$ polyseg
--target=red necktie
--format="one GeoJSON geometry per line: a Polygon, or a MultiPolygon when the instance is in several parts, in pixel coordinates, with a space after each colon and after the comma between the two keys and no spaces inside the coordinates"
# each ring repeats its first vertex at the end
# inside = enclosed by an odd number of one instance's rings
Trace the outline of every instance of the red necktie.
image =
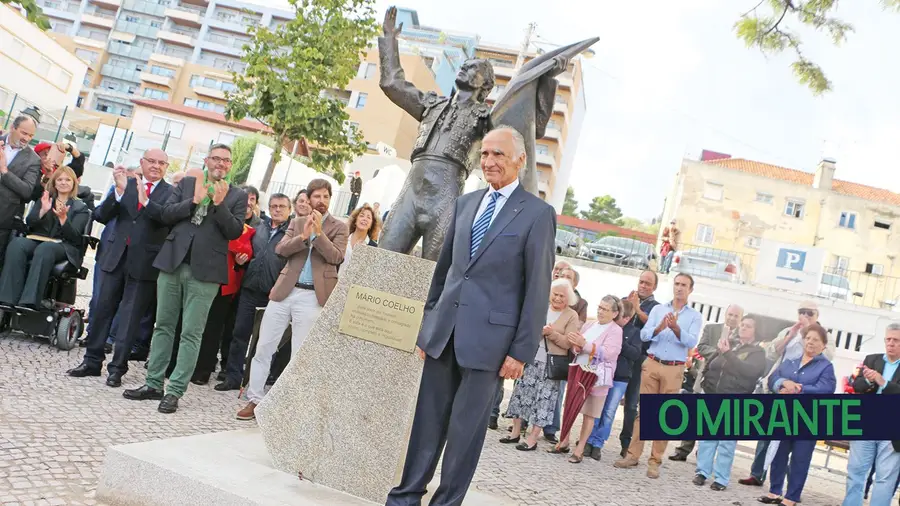
{"type": "MultiPolygon", "coordinates": [[[[146,185],[146,190],[145,192],[148,199],[150,195],[152,190],[153,184],[152,182],[147,182],[146,185]]],[[[144,206],[139,200],[138,205],[138,210],[141,210],[144,206]]]]}

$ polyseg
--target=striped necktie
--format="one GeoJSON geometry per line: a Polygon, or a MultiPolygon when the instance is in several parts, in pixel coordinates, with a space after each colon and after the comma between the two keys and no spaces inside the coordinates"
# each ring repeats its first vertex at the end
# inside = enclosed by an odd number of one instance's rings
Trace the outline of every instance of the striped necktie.
{"type": "Polygon", "coordinates": [[[480,245],[491,223],[498,198],[501,195],[497,191],[490,193],[490,198],[487,206],[484,211],[473,224],[471,243],[470,258],[474,256],[480,245]]]}

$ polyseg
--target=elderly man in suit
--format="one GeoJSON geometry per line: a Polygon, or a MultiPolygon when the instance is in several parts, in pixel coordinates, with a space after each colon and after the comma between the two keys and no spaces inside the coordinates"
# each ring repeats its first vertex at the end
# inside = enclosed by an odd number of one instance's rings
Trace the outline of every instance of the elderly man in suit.
{"type": "Polygon", "coordinates": [[[108,365],[109,374],[106,384],[111,387],[121,387],[121,379],[128,369],[128,362],[135,339],[139,333],[141,320],[156,298],[156,286],[159,270],[152,265],[169,232],[168,226],[163,220],[162,211],[173,190],[173,186],[162,179],[169,161],[166,153],[159,149],[148,149],[140,161],[141,171],[128,172],[122,166],[114,170],[115,189],[95,211],[95,218],[102,223],[117,222],[116,229],[105,248],[104,254],[98,266],[103,272],[104,279],[95,295],[100,301],[94,306],[86,353],[81,364],[67,373],[72,377],[99,376],[105,356],[104,347],[111,330],[113,320],[119,310],[118,329],[113,359],[108,365]]]}
{"type": "MultiPolygon", "coordinates": [[[[726,308],[725,319],[724,323],[705,324],[696,349],[703,359],[703,364],[699,365],[700,371],[695,379],[693,392],[699,394],[702,390],[701,386],[703,374],[702,370],[713,355],[718,352],[718,343],[723,339],[729,339],[738,328],[743,317],[743,309],[734,303],[726,308]]],[[[686,461],[688,455],[692,453],[696,442],[692,440],[685,440],[675,449],[675,453],[668,458],[672,461],[686,461]]],[[[689,370],[684,373],[689,375],[689,370]]]]}
{"type": "Polygon", "coordinates": [[[401,481],[389,494],[386,504],[394,506],[418,504],[434,474],[443,449],[444,453],[441,482],[430,504],[461,505],[478,464],[497,381],[521,377],[525,363],[533,361],[546,317],[553,264],[556,217],[554,209],[519,185],[518,175],[526,160],[524,138],[514,129],[500,126],[484,137],[481,149],[481,167],[490,189],[461,196],[457,201],[432,279],[417,351],[425,361],[412,431],[401,481]]]}
{"type": "Polygon", "coordinates": [[[292,324],[291,336],[292,354],[297,352],[337,283],[337,268],[343,261],[349,235],[348,226],[328,212],[332,191],[330,183],[323,179],[314,179],[308,185],[307,192],[312,210],[308,216],[295,218],[274,251],[288,260],[269,294],[270,301],[266,308],[260,327],[258,344],[251,365],[247,395],[249,403],[236,414],[241,421],[254,419],[256,406],[263,400],[265,384],[270,372],[273,355],[276,351],[288,324],[292,324]]]}
{"type": "Polygon", "coordinates": [[[41,169],[41,158],[28,146],[36,131],[36,122],[31,116],[21,115],[14,120],[10,132],[0,140],[0,269],[2,269],[6,250],[11,237],[16,217],[23,218],[25,204],[30,200],[33,188],[40,177],[41,169]]]}
{"type": "MultiPolygon", "coordinates": [[[[222,143],[211,147],[205,162],[207,168],[206,175],[193,168],[176,187],[161,211],[162,223],[172,227],[152,265],[158,271],[156,328],[152,337],[146,384],[138,389],[123,391],[124,397],[133,400],[161,400],[158,409],[161,413],[175,413],[179,398],[183,396],[196,365],[201,340],[210,307],[222,284],[228,284],[228,242],[241,236],[249,198],[244,191],[228,183],[225,178],[232,166],[231,149],[222,143]],[[182,319],[181,341],[176,365],[164,394],[164,376],[170,362],[179,315],[182,319]]],[[[122,349],[127,356],[131,349],[122,349]]]]}
{"type": "MultiPolygon", "coordinates": [[[[864,489],[870,469],[875,466],[875,481],[870,500],[870,506],[888,506],[894,495],[900,468],[900,440],[890,441],[860,441],[850,441],[849,461],[847,471],[846,495],[842,506],[853,506],[863,504],[864,489]]],[[[896,395],[900,394],[900,323],[894,322],[887,326],[884,339],[885,345],[884,353],[869,354],[864,360],[853,383],[853,388],[856,394],[875,394],[896,395]]]]}

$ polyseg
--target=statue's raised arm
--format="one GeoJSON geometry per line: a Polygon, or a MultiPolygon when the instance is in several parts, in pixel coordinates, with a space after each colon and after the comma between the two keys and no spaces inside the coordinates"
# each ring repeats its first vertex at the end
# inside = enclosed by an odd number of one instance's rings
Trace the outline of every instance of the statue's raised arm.
{"type": "Polygon", "coordinates": [[[425,93],[419,90],[411,83],[406,80],[400,61],[398,37],[402,30],[402,23],[397,27],[397,12],[396,7],[391,7],[386,11],[383,27],[383,36],[378,38],[380,65],[380,88],[391,101],[414,117],[417,121],[421,121],[424,114],[429,93],[425,93]]]}

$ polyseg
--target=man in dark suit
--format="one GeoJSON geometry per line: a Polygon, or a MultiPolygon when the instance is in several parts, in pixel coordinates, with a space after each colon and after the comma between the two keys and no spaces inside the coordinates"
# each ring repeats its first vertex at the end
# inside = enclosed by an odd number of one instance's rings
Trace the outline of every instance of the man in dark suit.
{"type": "Polygon", "coordinates": [[[161,212],[163,222],[172,227],[152,265],[160,271],[157,283],[157,306],[156,327],[152,338],[146,384],[138,389],[124,391],[123,396],[132,400],[161,400],[158,409],[161,413],[174,413],[178,406],[178,399],[184,395],[195,368],[202,336],[211,304],[222,284],[228,284],[228,242],[241,237],[249,199],[244,191],[228,183],[224,178],[232,167],[231,149],[222,143],[211,147],[205,162],[207,169],[206,174],[193,168],[175,188],[161,212]],[[170,361],[178,319],[182,317],[182,328],[176,366],[164,394],[165,373],[170,361]]]}
{"type": "MultiPolygon", "coordinates": [[[[846,494],[843,506],[853,506],[863,504],[863,494],[867,477],[874,464],[875,470],[875,481],[870,500],[872,506],[889,504],[894,496],[898,475],[900,475],[900,440],[893,441],[851,441],[847,471],[846,494]]],[[[859,394],[880,394],[895,395],[900,394],[900,323],[895,322],[888,325],[885,336],[885,353],[871,354],[866,357],[853,384],[854,391],[859,394]]]]}
{"type": "Polygon", "coordinates": [[[498,378],[515,379],[521,377],[525,363],[533,361],[547,313],[554,254],[556,216],[553,208],[519,186],[518,175],[526,160],[523,137],[513,129],[501,126],[484,137],[481,150],[481,167],[490,189],[461,196],[457,201],[434,272],[416,352],[425,360],[416,410],[401,483],[389,493],[387,504],[393,506],[418,504],[434,474],[445,443],[441,483],[433,497],[432,504],[461,505],[478,464],[498,378]]]}
{"type": "Polygon", "coordinates": [[[141,319],[156,298],[156,285],[158,270],[153,266],[153,262],[168,234],[168,227],[162,217],[162,210],[174,188],[162,179],[169,161],[166,153],[159,149],[150,149],[145,152],[140,162],[142,171],[129,173],[121,166],[114,171],[115,189],[95,211],[95,219],[103,224],[116,220],[116,229],[110,238],[98,266],[103,272],[103,281],[100,285],[91,325],[87,340],[87,349],[81,365],[67,372],[72,377],[99,376],[105,359],[104,346],[110,333],[113,320],[119,310],[118,329],[112,362],[108,364],[109,376],[106,383],[112,387],[121,387],[121,379],[128,369],[128,361],[135,338],[139,332],[141,319]]]}
{"type": "Polygon", "coordinates": [[[31,116],[21,115],[14,120],[10,132],[0,139],[0,270],[3,265],[7,246],[11,237],[16,217],[24,218],[24,205],[30,200],[33,189],[40,176],[41,168],[41,158],[28,146],[36,131],[36,122],[31,116]]]}

